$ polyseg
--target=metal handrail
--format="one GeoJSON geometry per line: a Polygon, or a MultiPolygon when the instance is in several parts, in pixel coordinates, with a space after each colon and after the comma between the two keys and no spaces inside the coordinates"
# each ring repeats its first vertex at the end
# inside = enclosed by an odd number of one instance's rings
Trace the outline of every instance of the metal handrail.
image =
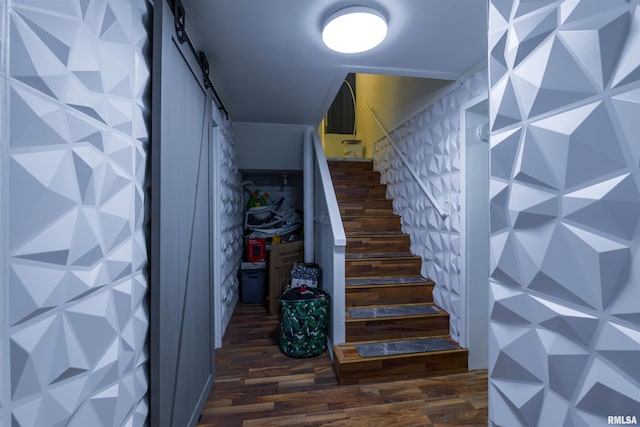
{"type": "Polygon", "coordinates": [[[374,120],[382,131],[395,151],[398,156],[402,161],[414,179],[438,214],[444,220],[448,215],[442,208],[438,202],[435,199],[417,173],[410,164],[408,160],[400,150],[387,131],[381,123],[370,105],[367,104],[367,107],[374,120]]]}

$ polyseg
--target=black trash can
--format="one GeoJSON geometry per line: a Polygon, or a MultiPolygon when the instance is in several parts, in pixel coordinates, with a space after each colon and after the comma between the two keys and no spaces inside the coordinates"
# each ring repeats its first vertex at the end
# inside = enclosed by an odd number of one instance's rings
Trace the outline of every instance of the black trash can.
{"type": "Polygon", "coordinates": [[[281,295],[280,300],[282,311],[280,338],[280,348],[283,353],[289,356],[302,358],[315,356],[321,354],[326,349],[326,336],[328,324],[328,316],[329,294],[322,289],[307,287],[292,288],[281,295]]]}

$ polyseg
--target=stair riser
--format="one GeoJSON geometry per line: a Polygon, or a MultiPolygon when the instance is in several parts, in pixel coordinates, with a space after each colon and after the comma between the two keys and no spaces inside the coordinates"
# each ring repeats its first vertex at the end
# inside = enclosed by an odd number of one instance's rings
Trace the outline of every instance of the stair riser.
{"type": "Polygon", "coordinates": [[[399,304],[428,303],[433,302],[433,297],[432,293],[433,287],[425,284],[426,285],[413,285],[409,286],[405,285],[387,286],[359,286],[346,288],[346,303],[347,307],[356,307],[377,305],[383,302],[386,304],[399,304]]]}
{"type": "Polygon", "coordinates": [[[393,208],[373,208],[362,206],[358,208],[344,208],[340,205],[340,212],[341,216],[371,216],[390,215],[394,215],[393,208]]]}
{"type": "Polygon", "coordinates": [[[347,217],[343,218],[343,225],[345,233],[354,232],[400,232],[401,228],[400,217],[394,216],[389,217],[365,217],[349,218],[347,217]]]}
{"type": "Polygon", "coordinates": [[[355,183],[374,184],[380,184],[381,180],[379,172],[375,171],[331,171],[332,180],[334,184],[351,184],[355,183]]]}
{"type": "Polygon", "coordinates": [[[385,237],[366,237],[348,236],[347,239],[346,254],[369,254],[392,253],[410,253],[410,239],[408,235],[397,235],[399,236],[385,237]]]}
{"type": "Polygon", "coordinates": [[[375,319],[363,321],[362,320],[356,321],[348,320],[346,323],[346,342],[386,340],[405,338],[420,337],[430,335],[444,335],[449,334],[449,316],[446,314],[420,317],[410,317],[391,319],[375,319]]]}
{"type": "Polygon", "coordinates": [[[369,259],[359,260],[361,259],[346,260],[346,277],[354,278],[359,277],[391,277],[414,276],[419,276],[421,267],[421,258],[404,258],[402,259],[369,259]]]}
{"type": "Polygon", "coordinates": [[[338,379],[341,385],[374,383],[379,382],[404,380],[467,372],[468,360],[468,353],[463,350],[454,352],[422,353],[399,358],[395,357],[379,360],[364,359],[360,362],[341,364],[335,359],[334,364],[338,379]]]}
{"type": "Polygon", "coordinates": [[[338,171],[373,171],[373,162],[361,162],[339,161],[328,161],[328,165],[331,172],[338,171]]]}
{"type": "Polygon", "coordinates": [[[386,199],[386,187],[370,186],[361,186],[355,187],[351,188],[334,188],[336,194],[336,198],[340,201],[346,199],[386,199]]]}
{"type": "Polygon", "coordinates": [[[394,215],[392,201],[385,198],[380,198],[361,200],[356,200],[352,199],[340,199],[340,203],[339,205],[340,211],[342,216],[349,215],[394,215]]]}
{"type": "Polygon", "coordinates": [[[391,199],[375,199],[371,200],[365,199],[359,200],[355,198],[347,199],[341,201],[340,206],[341,209],[360,209],[364,208],[375,209],[393,209],[393,203],[391,199]]]}

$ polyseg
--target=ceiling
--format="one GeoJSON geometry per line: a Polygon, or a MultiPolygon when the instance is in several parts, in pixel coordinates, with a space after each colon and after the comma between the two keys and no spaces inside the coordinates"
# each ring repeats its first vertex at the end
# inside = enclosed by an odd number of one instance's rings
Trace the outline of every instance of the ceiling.
{"type": "Polygon", "coordinates": [[[205,52],[210,63],[211,78],[233,120],[239,122],[301,124],[317,126],[326,112],[348,72],[356,72],[437,79],[455,80],[487,58],[487,1],[479,0],[205,0],[182,0],[186,13],[188,34],[198,49],[205,52]],[[352,55],[335,53],[324,46],[321,37],[322,26],[329,15],[345,7],[356,5],[375,7],[388,18],[388,36],[381,45],[367,52],[352,55]]]}

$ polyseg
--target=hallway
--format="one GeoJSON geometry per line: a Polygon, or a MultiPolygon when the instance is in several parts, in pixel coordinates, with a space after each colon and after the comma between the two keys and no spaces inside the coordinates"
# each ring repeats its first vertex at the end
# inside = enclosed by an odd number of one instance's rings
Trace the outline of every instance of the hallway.
{"type": "Polygon", "coordinates": [[[423,379],[347,386],[339,386],[334,374],[328,352],[310,359],[295,359],[283,355],[278,348],[279,326],[278,316],[271,316],[263,306],[238,304],[223,340],[223,347],[216,352],[216,380],[202,414],[200,427],[267,426],[293,425],[324,426],[372,426],[383,425],[388,426],[487,425],[487,372],[481,371],[423,379]]]}

